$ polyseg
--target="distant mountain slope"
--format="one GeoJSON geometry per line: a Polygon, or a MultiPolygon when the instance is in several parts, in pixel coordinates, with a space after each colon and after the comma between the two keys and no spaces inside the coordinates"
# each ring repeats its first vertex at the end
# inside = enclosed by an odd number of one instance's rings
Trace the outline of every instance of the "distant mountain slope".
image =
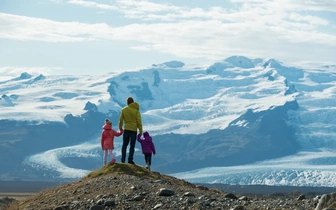
{"type": "Polygon", "coordinates": [[[296,110],[299,105],[295,102],[287,102],[285,106],[277,107],[271,110],[254,113],[251,109],[234,121],[224,130],[214,129],[204,134],[192,135],[167,134],[154,136],[159,148],[164,148],[160,155],[160,159],[155,161],[157,166],[158,170],[172,172],[187,171],[207,167],[243,165],[266,159],[270,159],[293,154],[299,150],[299,146],[294,137],[295,131],[293,127],[286,125],[287,113],[290,110],[296,110]],[[244,126],[240,126],[240,122],[244,122],[244,126]]]}
{"type": "MultiPolygon", "coordinates": [[[[106,117],[112,120],[114,129],[117,129],[118,117],[127,97],[132,96],[140,104],[144,128],[154,137],[158,152],[154,160],[153,168],[168,173],[180,172],[208,167],[220,167],[242,165],[296,154],[301,151],[327,148],[331,150],[335,148],[334,133],[335,121],[332,117],[336,111],[334,100],[336,89],[335,66],[325,66],[306,70],[301,68],[284,66],[274,59],[251,59],[241,56],[233,56],[204,68],[190,67],[179,61],[173,61],[154,65],[145,69],[120,73],[112,73],[107,75],[83,76],[65,75],[61,76],[33,75],[24,72],[19,77],[0,82],[0,90],[3,94],[0,100],[0,157],[4,160],[0,164],[1,169],[0,179],[49,180],[66,180],[80,177],[101,166],[100,131],[106,117]]],[[[135,157],[136,163],[143,163],[143,156],[138,149],[135,157]]],[[[116,139],[116,155],[120,154],[121,137],[116,139]]],[[[314,160],[324,163],[324,159],[314,160]]]]}

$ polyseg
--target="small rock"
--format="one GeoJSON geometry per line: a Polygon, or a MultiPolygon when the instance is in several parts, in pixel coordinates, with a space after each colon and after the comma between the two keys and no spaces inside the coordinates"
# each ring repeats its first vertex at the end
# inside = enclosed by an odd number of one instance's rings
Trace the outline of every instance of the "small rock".
{"type": "Polygon", "coordinates": [[[144,196],[142,195],[136,195],[133,199],[133,200],[138,201],[140,201],[144,199],[144,196]]]}
{"type": "Polygon", "coordinates": [[[204,195],[202,195],[198,197],[199,200],[204,199],[207,197],[204,195]]]}
{"type": "Polygon", "coordinates": [[[300,200],[304,200],[305,199],[305,195],[303,194],[302,194],[297,198],[298,202],[300,200]]]}
{"type": "Polygon", "coordinates": [[[161,188],[159,192],[159,195],[162,196],[171,196],[175,194],[174,191],[166,188],[161,188]]]}
{"type": "Polygon", "coordinates": [[[249,199],[245,196],[242,196],[238,199],[241,200],[247,201],[249,199]]]}
{"type": "Polygon", "coordinates": [[[203,190],[208,190],[208,188],[204,186],[200,185],[196,185],[197,188],[203,190]]]}
{"type": "Polygon", "coordinates": [[[229,193],[224,196],[225,198],[234,199],[238,199],[234,194],[230,193],[229,193]]]}
{"type": "Polygon", "coordinates": [[[157,209],[162,207],[164,205],[160,203],[160,204],[155,205],[153,209],[157,209]]]}
{"type": "Polygon", "coordinates": [[[95,206],[91,206],[90,209],[91,210],[104,210],[103,206],[97,205],[93,205],[95,206]]]}
{"type": "Polygon", "coordinates": [[[235,210],[245,210],[245,208],[244,207],[239,205],[240,206],[236,206],[232,209],[235,210]]]}
{"type": "Polygon", "coordinates": [[[328,207],[332,205],[330,204],[336,204],[336,193],[330,193],[328,194],[324,194],[319,201],[319,202],[315,210],[324,210],[328,208],[330,208],[328,207]]]}
{"type": "Polygon", "coordinates": [[[105,203],[104,199],[99,199],[96,203],[96,204],[101,205],[103,205],[105,203]]]}
{"type": "Polygon", "coordinates": [[[105,206],[107,206],[111,207],[115,206],[115,201],[113,200],[108,200],[105,202],[105,206]]]}
{"type": "Polygon", "coordinates": [[[80,203],[79,201],[74,201],[71,203],[73,207],[79,207],[80,203]]]}
{"type": "Polygon", "coordinates": [[[194,197],[195,195],[194,194],[190,192],[187,192],[183,194],[183,196],[187,196],[194,197]]]}

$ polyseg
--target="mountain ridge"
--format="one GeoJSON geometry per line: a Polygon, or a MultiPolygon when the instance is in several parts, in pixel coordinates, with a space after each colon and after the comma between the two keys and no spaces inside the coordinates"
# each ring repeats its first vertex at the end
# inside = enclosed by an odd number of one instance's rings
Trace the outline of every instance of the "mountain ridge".
{"type": "MultiPolygon", "coordinates": [[[[326,116],[334,114],[335,106],[332,101],[336,91],[336,77],[330,66],[317,69],[305,69],[286,66],[274,59],[252,59],[242,56],[233,56],[205,68],[189,67],[178,60],[136,71],[90,76],[28,76],[24,72],[19,81],[8,80],[0,83],[0,90],[9,97],[14,106],[6,106],[1,98],[0,141],[1,158],[9,161],[1,165],[6,170],[0,174],[0,179],[52,179],[69,180],[83,176],[101,165],[101,152],[99,146],[99,137],[104,119],[109,117],[116,129],[120,110],[125,104],[125,99],[131,95],[139,102],[145,130],[149,131],[158,145],[159,151],[152,164],[155,169],[178,176],[187,172],[197,175],[199,171],[213,170],[211,167],[220,167],[225,177],[219,178],[217,174],[203,182],[236,182],[237,177],[244,176],[243,171],[237,170],[237,174],[229,174],[230,167],[245,167],[256,172],[259,180],[242,179],[242,184],[293,184],[310,167],[313,181],[324,172],[326,178],[336,168],[326,170],[324,164],[317,165],[312,163],[318,162],[327,164],[336,163],[331,155],[335,144],[332,140],[334,120],[326,116]],[[290,168],[278,161],[289,161],[287,157],[298,162],[289,164],[290,168]],[[278,164],[274,169],[268,169],[267,164],[278,164]],[[16,177],[24,171],[30,176],[16,177]],[[10,168],[10,165],[20,165],[19,169],[10,168]],[[12,152],[14,155],[13,161],[8,158],[12,152]],[[286,175],[286,170],[293,171],[286,175]],[[52,134],[46,139],[48,133],[52,134]]],[[[116,138],[116,156],[120,155],[121,139],[116,138]]],[[[135,156],[137,162],[144,162],[138,147],[135,156]]],[[[199,180],[206,176],[188,175],[191,180],[199,180]]],[[[325,179],[320,181],[323,186],[329,182],[325,179]]]]}

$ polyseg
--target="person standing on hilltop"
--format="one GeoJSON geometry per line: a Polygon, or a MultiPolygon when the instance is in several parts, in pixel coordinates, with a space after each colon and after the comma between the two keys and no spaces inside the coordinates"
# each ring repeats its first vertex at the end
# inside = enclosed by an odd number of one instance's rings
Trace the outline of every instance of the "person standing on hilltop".
{"type": "Polygon", "coordinates": [[[126,158],[126,151],[129,144],[130,144],[128,160],[128,163],[133,164],[135,164],[133,160],[135,145],[137,137],[137,133],[138,129],[141,136],[143,131],[142,128],[142,121],[140,111],[140,106],[136,101],[135,103],[132,97],[128,97],[126,101],[127,102],[127,106],[123,107],[121,112],[119,120],[119,128],[120,130],[124,127],[123,139],[122,150],[121,162],[124,163],[126,158]]]}
{"type": "Polygon", "coordinates": [[[150,170],[151,164],[152,154],[155,155],[156,153],[155,146],[152,140],[152,138],[146,130],[143,134],[143,139],[140,134],[138,134],[137,139],[141,145],[142,151],[142,152],[144,155],[146,166],[147,169],[150,170]]]}
{"type": "Polygon", "coordinates": [[[106,161],[108,153],[109,153],[111,157],[111,162],[110,160],[109,164],[114,164],[116,161],[115,157],[113,153],[114,145],[114,137],[117,136],[117,137],[123,134],[123,130],[121,129],[120,128],[120,132],[118,132],[112,129],[112,123],[109,119],[105,119],[105,123],[103,127],[103,130],[101,136],[101,146],[104,153],[103,159],[104,165],[106,165],[106,161]]]}

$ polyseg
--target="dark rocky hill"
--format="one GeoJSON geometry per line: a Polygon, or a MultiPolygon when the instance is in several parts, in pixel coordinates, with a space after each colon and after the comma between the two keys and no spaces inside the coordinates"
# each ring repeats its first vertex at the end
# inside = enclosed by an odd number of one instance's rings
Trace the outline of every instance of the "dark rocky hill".
{"type": "Polygon", "coordinates": [[[194,184],[166,175],[149,171],[142,166],[136,165],[117,163],[113,165],[107,165],[98,170],[92,172],[80,180],[43,190],[36,194],[25,199],[18,201],[7,198],[2,200],[6,200],[8,205],[5,207],[0,207],[5,210],[30,209],[59,210],[68,209],[68,210],[81,209],[99,210],[108,209],[224,209],[243,210],[256,209],[260,210],[267,209],[297,209],[314,210],[319,201],[319,197],[314,194],[283,193],[273,194],[239,194],[227,193],[220,189],[194,184]]]}

